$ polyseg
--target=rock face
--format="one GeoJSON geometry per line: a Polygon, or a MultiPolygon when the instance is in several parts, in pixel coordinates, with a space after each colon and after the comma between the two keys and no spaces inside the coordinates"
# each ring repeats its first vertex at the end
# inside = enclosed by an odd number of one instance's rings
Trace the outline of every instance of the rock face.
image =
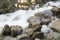
{"type": "Polygon", "coordinates": [[[23,32],[23,31],[22,27],[17,25],[18,26],[11,26],[11,36],[15,37],[23,32]]]}
{"type": "Polygon", "coordinates": [[[2,35],[6,36],[11,35],[11,31],[9,27],[9,25],[5,25],[2,32],[2,35]]]}
{"type": "Polygon", "coordinates": [[[51,11],[52,11],[54,17],[55,16],[60,17],[60,8],[56,7],[53,7],[51,11]]]}

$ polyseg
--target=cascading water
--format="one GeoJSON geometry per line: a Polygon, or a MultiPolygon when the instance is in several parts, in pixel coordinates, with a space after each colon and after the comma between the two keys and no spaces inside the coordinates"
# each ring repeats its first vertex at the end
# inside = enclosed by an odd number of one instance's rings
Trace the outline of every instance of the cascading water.
{"type": "Polygon", "coordinates": [[[12,25],[18,25],[22,26],[23,29],[27,27],[28,27],[29,23],[28,24],[27,19],[31,17],[31,16],[35,16],[33,15],[39,12],[45,11],[46,9],[47,14],[49,9],[50,11],[53,7],[50,6],[54,5],[59,7],[60,5],[59,1],[55,2],[49,2],[46,4],[44,4],[46,5],[41,8],[37,8],[34,10],[29,9],[28,11],[24,10],[17,10],[16,12],[5,14],[1,14],[0,17],[0,32],[5,24],[12,25]],[[48,6],[48,4],[49,4],[49,5],[48,6]]]}

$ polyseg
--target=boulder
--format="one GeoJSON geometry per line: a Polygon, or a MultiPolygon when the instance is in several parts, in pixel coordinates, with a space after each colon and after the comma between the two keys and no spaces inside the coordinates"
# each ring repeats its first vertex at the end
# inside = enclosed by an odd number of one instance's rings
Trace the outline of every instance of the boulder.
{"type": "Polygon", "coordinates": [[[40,17],[34,16],[33,16],[28,19],[29,25],[28,29],[29,28],[33,28],[33,32],[37,31],[41,31],[41,23],[40,25],[41,21],[40,17]]]}
{"type": "Polygon", "coordinates": [[[25,33],[22,34],[17,36],[17,39],[19,40],[25,37],[30,37],[25,33]]]}
{"type": "Polygon", "coordinates": [[[39,39],[43,39],[44,37],[44,33],[40,32],[33,32],[31,36],[33,40],[37,38],[39,39]]]}
{"type": "Polygon", "coordinates": [[[54,22],[50,27],[53,31],[58,32],[60,33],[60,20],[58,20],[54,22]]]}
{"type": "Polygon", "coordinates": [[[23,30],[21,26],[15,25],[17,26],[10,26],[11,30],[11,36],[14,37],[15,37],[23,32],[23,30]]]}
{"type": "Polygon", "coordinates": [[[51,18],[41,18],[41,25],[45,25],[43,24],[47,25],[51,22],[51,18]]]}
{"type": "Polygon", "coordinates": [[[54,32],[47,34],[44,39],[45,40],[60,40],[60,33],[54,32]]]}
{"type": "Polygon", "coordinates": [[[40,32],[42,27],[39,25],[34,25],[34,27],[32,26],[25,29],[24,30],[23,34],[24,33],[28,35],[28,36],[32,36],[30,35],[34,32],[40,32]]]}
{"type": "Polygon", "coordinates": [[[53,14],[53,16],[55,16],[60,17],[60,8],[54,6],[51,10],[53,14]]]}
{"type": "Polygon", "coordinates": [[[9,26],[10,25],[5,25],[2,31],[2,34],[3,36],[7,36],[11,35],[11,30],[9,26]]]}
{"type": "Polygon", "coordinates": [[[33,16],[28,19],[29,24],[33,25],[31,26],[36,25],[41,23],[41,22],[39,17],[33,16]]]}
{"type": "Polygon", "coordinates": [[[25,28],[23,33],[27,34],[29,36],[33,33],[34,29],[32,28],[26,28],[26,30],[25,28]]]}

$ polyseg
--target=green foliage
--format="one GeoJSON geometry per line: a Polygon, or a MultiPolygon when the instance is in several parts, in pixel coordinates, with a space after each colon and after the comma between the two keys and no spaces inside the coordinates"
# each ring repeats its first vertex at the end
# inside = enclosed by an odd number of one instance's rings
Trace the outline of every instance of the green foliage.
{"type": "Polygon", "coordinates": [[[3,14],[13,12],[16,8],[14,4],[18,1],[15,0],[0,0],[0,14],[1,14],[5,13],[3,14]]]}

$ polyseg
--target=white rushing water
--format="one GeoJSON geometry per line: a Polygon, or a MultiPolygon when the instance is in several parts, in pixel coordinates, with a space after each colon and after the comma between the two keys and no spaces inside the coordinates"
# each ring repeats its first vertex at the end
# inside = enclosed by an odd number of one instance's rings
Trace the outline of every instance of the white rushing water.
{"type": "Polygon", "coordinates": [[[29,23],[28,24],[27,19],[31,17],[31,16],[35,16],[33,15],[39,12],[42,12],[46,10],[47,10],[47,13],[49,9],[50,10],[53,8],[50,6],[54,5],[59,7],[60,6],[60,2],[59,1],[57,2],[49,2],[46,4],[44,4],[46,5],[41,8],[37,8],[34,10],[29,9],[28,11],[24,10],[18,10],[12,13],[5,14],[1,14],[0,17],[0,32],[6,23],[7,24],[11,26],[12,25],[18,25],[22,26],[23,29],[27,27],[28,27],[29,23]],[[49,5],[48,6],[48,4],[49,4],[49,5]]]}

